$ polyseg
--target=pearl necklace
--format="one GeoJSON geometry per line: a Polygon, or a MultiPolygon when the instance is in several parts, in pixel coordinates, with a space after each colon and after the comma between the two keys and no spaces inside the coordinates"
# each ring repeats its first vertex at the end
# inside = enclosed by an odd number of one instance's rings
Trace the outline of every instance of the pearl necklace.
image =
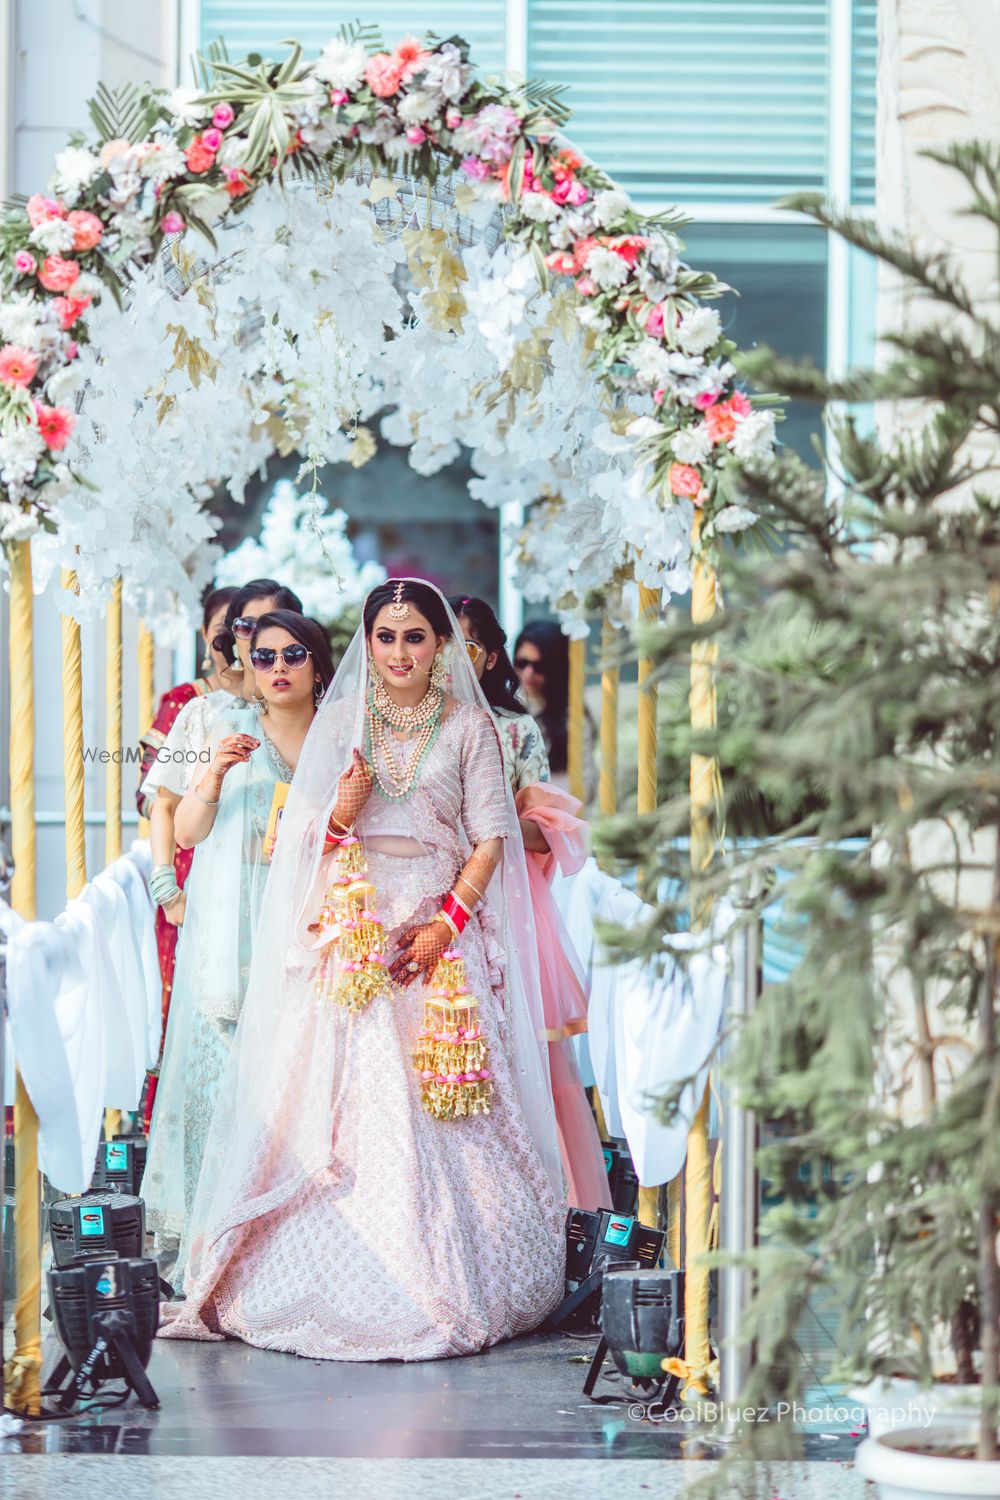
{"type": "Polygon", "coordinates": [[[408,795],[413,788],[423,762],[437,735],[440,726],[444,701],[444,693],[432,685],[418,704],[402,706],[393,701],[381,680],[373,685],[367,704],[368,735],[371,763],[376,780],[383,794],[391,800],[400,800],[408,795]],[[416,733],[416,744],[405,769],[400,767],[392,750],[389,727],[416,733]],[[380,752],[389,785],[383,777],[379,762],[380,752]]]}

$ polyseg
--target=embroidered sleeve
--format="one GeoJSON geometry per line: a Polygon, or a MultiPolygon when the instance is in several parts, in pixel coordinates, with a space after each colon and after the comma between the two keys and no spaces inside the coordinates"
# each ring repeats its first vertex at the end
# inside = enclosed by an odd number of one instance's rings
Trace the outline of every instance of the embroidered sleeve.
{"type": "Polygon", "coordinates": [[[506,837],[509,831],[504,767],[499,740],[492,719],[485,711],[472,707],[469,713],[469,721],[463,733],[461,762],[462,794],[461,822],[470,843],[474,845],[494,837],[506,837]]]}
{"type": "Polygon", "coordinates": [[[515,757],[514,790],[518,791],[525,786],[550,781],[550,773],[548,757],[541,731],[533,717],[528,714],[514,721],[513,728],[515,757]]]}
{"type": "Polygon", "coordinates": [[[211,715],[204,698],[194,698],[183,707],[171,727],[163,745],[156,750],[152,765],[140,788],[140,796],[152,799],[160,787],[181,796],[186,792],[195,771],[204,770],[208,763],[209,725],[211,715]]]}

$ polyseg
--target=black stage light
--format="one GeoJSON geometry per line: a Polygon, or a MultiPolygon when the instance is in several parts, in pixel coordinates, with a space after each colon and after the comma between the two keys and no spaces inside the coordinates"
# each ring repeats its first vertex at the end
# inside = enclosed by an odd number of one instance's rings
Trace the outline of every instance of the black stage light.
{"type": "Polygon", "coordinates": [[[684,1271],[648,1270],[609,1264],[604,1280],[600,1312],[601,1337],[584,1384],[583,1394],[599,1402],[621,1399],[621,1392],[594,1398],[592,1392],[605,1356],[609,1352],[620,1374],[629,1378],[632,1388],[624,1394],[646,1404],[656,1402],[665,1408],[673,1404],[679,1382],[678,1376],[668,1376],[662,1367],[665,1359],[682,1355],[684,1346],[684,1271]]]}
{"type": "Polygon", "coordinates": [[[549,1321],[555,1327],[569,1326],[578,1330],[595,1327],[600,1305],[602,1278],[606,1267],[621,1263],[647,1268],[656,1267],[664,1244],[664,1232],[644,1226],[632,1217],[604,1210],[594,1211],[570,1209],[566,1222],[567,1267],[566,1272],[566,1298],[550,1316],[549,1321]]]}
{"type": "Polygon", "coordinates": [[[69,1411],[78,1399],[96,1394],[100,1385],[112,1381],[124,1381],[127,1393],[133,1391],[142,1405],[152,1409],[160,1403],[145,1373],[159,1321],[159,1281],[156,1261],[144,1258],[106,1257],[49,1271],[47,1281],[55,1330],[65,1352],[43,1394],[57,1396],[56,1408],[61,1412],[69,1411]]]}
{"type": "Polygon", "coordinates": [[[626,1142],[613,1139],[603,1143],[603,1151],[612,1204],[617,1214],[634,1215],[638,1197],[639,1182],[626,1142]]]}
{"type": "Polygon", "coordinates": [[[145,1208],[143,1199],[115,1191],[90,1193],[84,1196],[60,1199],[50,1205],[48,1212],[50,1237],[55,1266],[61,1268],[95,1259],[107,1260],[110,1256],[141,1257],[144,1249],[145,1227],[145,1208]]]}
{"type": "Polygon", "coordinates": [[[109,1141],[103,1141],[99,1144],[95,1169],[89,1193],[100,1192],[114,1192],[139,1197],[146,1161],[148,1142],[144,1135],[118,1136],[109,1141]]]}

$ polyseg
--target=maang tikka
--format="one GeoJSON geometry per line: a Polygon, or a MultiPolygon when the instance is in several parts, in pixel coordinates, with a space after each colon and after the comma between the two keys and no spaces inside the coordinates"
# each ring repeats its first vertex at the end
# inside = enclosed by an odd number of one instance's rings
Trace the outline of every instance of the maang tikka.
{"type": "Polygon", "coordinates": [[[403,598],[404,581],[400,580],[396,586],[393,601],[388,607],[388,616],[395,621],[402,621],[408,618],[410,614],[409,604],[403,598]]]}

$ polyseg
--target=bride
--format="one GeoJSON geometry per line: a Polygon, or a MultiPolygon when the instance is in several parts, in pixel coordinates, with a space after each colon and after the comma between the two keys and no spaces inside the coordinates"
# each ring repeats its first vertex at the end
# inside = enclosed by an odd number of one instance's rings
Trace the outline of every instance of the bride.
{"type": "Polygon", "coordinates": [[[391,580],[368,595],[362,622],[306,739],[285,809],[263,901],[248,993],[211,1130],[195,1202],[184,1303],[166,1305],[163,1337],[236,1337],[256,1346],[339,1360],[428,1359],[468,1353],[536,1327],[561,1298],[564,1281],[564,1193],[550,1087],[529,888],[517,819],[495,731],[454,616],[439,591],[419,580],[391,580]]]}

